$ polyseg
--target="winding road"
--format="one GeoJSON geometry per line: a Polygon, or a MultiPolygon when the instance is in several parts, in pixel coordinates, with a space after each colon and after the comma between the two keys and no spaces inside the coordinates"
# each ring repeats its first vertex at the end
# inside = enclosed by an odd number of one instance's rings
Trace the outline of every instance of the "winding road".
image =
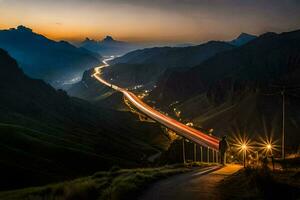
{"type": "Polygon", "coordinates": [[[219,140],[216,138],[199,131],[179,122],[174,119],[163,114],[154,109],[145,103],[133,93],[127,90],[112,84],[101,78],[101,70],[105,67],[109,67],[108,61],[114,59],[113,57],[103,60],[103,65],[98,67],[94,68],[94,72],[91,76],[103,84],[113,89],[122,93],[138,110],[146,115],[150,118],[165,126],[174,131],[178,134],[196,143],[205,147],[208,147],[214,150],[219,151],[219,140]]]}
{"type": "Polygon", "coordinates": [[[217,166],[209,167],[202,168],[193,172],[177,175],[155,183],[151,186],[144,192],[141,195],[138,199],[141,200],[180,200],[184,199],[191,200],[201,200],[222,199],[222,192],[218,190],[219,185],[226,177],[230,176],[240,170],[243,167],[240,165],[236,165],[232,164],[224,167],[217,166]]]}

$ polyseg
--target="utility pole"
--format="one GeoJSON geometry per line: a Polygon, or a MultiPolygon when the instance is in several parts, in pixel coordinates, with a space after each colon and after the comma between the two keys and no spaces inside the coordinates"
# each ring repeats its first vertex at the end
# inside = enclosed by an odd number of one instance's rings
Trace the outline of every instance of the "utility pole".
{"type": "Polygon", "coordinates": [[[300,85],[296,86],[276,85],[272,85],[273,88],[277,88],[280,89],[280,92],[276,92],[272,94],[264,94],[269,96],[276,95],[280,94],[282,97],[282,134],[281,143],[282,141],[281,148],[282,158],[284,161],[285,157],[285,133],[285,125],[286,107],[286,95],[291,96],[300,97],[292,94],[287,93],[290,92],[294,90],[298,90],[300,89],[300,85]]]}
{"type": "Polygon", "coordinates": [[[197,162],[197,156],[196,158],[197,154],[197,146],[195,142],[194,144],[194,162],[197,162]]]}
{"type": "Polygon", "coordinates": [[[285,157],[285,88],[283,88],[282,92],[281,90],[282,100],[282,158],[284,161],[285,157]]]}
{"type": "MultiPolygon", "coordinates": [[[[281,147],[282,159],[285,159],[285,124],[286,109],[285,107],[286,95],[290,96],[295,96],[295,95],[287,93],[290,91],[297,90],[299,90],[300,89],[300,85],[296,86],[276,85],[273,85],[270,87],[274,88],[278,88],[279,90],[279,92],[277,92],[269,94],[265,94],[263,95],[271,96],[280,94],[282,97],[282,134],[281,143],[282,141],[281,147]]],[[[296,96],[296,97],[300,97],[298,96],[296,96]]]]}
{"type": "Polygon", "coordinates": [[[185,152],[185,138],[182,138],[182,144],[183,152],[182,150],[183,156],[183,163],[185,164],[186,163],[185,152]]]}

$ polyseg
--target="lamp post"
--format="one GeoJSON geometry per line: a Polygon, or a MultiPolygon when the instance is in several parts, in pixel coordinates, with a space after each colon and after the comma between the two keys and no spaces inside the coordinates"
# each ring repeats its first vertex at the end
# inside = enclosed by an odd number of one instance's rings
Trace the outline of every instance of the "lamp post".
{"type": "Polygon", "coordinates": [[[269,152],[272,153],[272,145],[271,144],[267,144],[266,147],[266,151],[268,155],[269,152]]]}
{"type": "Polygon", "coordinates": [[[285,157],[285,90],[284,88],[281,92],[282,98],[282,158],[284,161],[285,157]]]}
{"type": "Polygon", "coordinates": [[[247,145],[246,144],[242,144],[241,148],[242,148],[243,154],[243,158],[244,168],[246,165],[246,157],[247,145]]]}

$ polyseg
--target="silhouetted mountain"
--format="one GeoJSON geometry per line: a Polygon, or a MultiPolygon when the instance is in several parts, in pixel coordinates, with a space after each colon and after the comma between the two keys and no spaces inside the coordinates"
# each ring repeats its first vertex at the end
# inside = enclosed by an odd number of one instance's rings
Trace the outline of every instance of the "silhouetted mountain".
{"type": "Polygon", "coordinates": [[[103,70],[103,76],[111,80],[112,82],[125,87],[130,87],[138,85],[154,85],[159,77],[168,69],[173,69],[180,70],[188,68],[193,66],[199,64],[210,57],[220,52],[232,49],[234,47],[224,42],[217,42],[213,41],[200,45],[196,46],[182,47],[160,47],[138,50],[131,52],[121,57],[119,57],[111,61],[112,66],[103,70]]]}
{"type": "Polygon", "coordinates": [[[133,50],[143,47],[140,45],[138,45],[121,41],[118,41],[114,40],[111,36],[107,36],[101,41],[97,41],[87,38],[79,45],[82,47],[94,52],[96,52],[102,55],[110,56],[113,55],[121,55],[133,50]]]}
{"type": "Polygon", "coordinates": [[[60,87],[65,83],[72,83],[72,80],[80,79],[84,70],[91,68],[100,64],[100,56],[85,49],[76,47],[64,41],[56,42],[36,33],[32,32],[32,30],[23,26],[19,26],[15,29],[3,30],[0,31],[0,48],[4,49],[19,62],[21,67],[27,75],[36,78],[41,78],[55,86],[60,87]]]}
{"type": "Polygon", "coordinates": [[[237,38],[229,42],[229,44],[231,44],[235,46],[241,46],[251,41],[256,38],[257,38],[257,36],[248,34],[246,33],[241,33],[237,38]]]}
{"type": "MultiPolygon", "coordinates": [[[[121,57],[115,59],[111,62],[113,65],[107,68],[103,69],[103,77],[111,82],[124,87],[132,87],[137,85],[141,85],[145,88],[154,86],[157,80],[167,69],[171,68],[174,70],[184,70],[189,67],[193,66],[202,62],[206,59],[220,52],[232,49],[235,47],[224,42],[209,42],[202,45],[187,47],[159,47],[133,51],[121,57]]],[[[90,100],[96,99],[108,92],[107,89],[100,84],[95,79],[90,77],[92,71],[87,71],[83,77],[81,82],[73,85],[67,92],[71,95],[90,100]]]]}
{"type": "Polygon", "coordinates": [[[89,174],[104,169],[108,169],[114,165],[127,167],[136,166],[141,166],[147,162],[147,157],[155,153],[168,143],[168,139],[157,124],[139,122],[134,115],[124,112],[119,112],[96,106],[82,100],[70,97],[62,90],[57,91],[43,81],[29,78],[19,69],[15,60],[10,57],[6,52],[0,49],[0,150],[0,190],[59,181],[89,174]]]}
{"type": "Polygon", "coordinates": [[[121,57],[119,57],[109,62],[113,64],[119,63],[134,64],[153,64],[161,66],[165,68],[188,67],[194,66],[200,63],[210,57],[220,52],[228,50],[233,48],[233,46],[228,44],[225,42],[212,41],[207,43],[195,46],[183,47],[158,47],[139,50],[133,51],[121,57]]]}
{"type": "MultiPolygon", "coordinates": [[[[187,119],[192,119],[200,125],[206,128],[214,128],[218,134],[230,134],[238,129],[242,132],[255,133],[260,133],[268,127],[270,128],[268,133],[274,132],[278,139],[281,131],[281,100],[279,88],[273,87],[271,85],[300,86],[300,30],[281,34],[269,33],[264,34],[248,43],[240,47],[224,52],[218,54],[205,61],[201,64],[183,72],[168,72],[161,79],[150,97],[166,108],[172,103],[178,101],[177,107],[182,111],[182,115],[187,119]],[[264,94],[273,94],[274,92],[278,96],[269,96],[264,94]]],[[[295,96],[299,95],[299,90],[290,91],[293,96],[287,97],[287,131],[289,135],[287,139],[289,144],[298,145],[300,140],[297,130],[300,124],[300,101],[295,96]]]]}

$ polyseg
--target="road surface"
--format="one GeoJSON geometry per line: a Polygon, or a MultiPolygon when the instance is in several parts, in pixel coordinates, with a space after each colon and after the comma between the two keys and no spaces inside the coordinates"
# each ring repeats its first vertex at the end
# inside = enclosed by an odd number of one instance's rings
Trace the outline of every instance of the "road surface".
{"type": "Polygon", "coordinates": [[[216,188],[221,181],[228,176],[233,174],[243,167],[239,165],[228,165],[220,169],[216,170],[209,168],[202,169],[196,172],[188,173],[175,176],[158,182],[153,185],[140,196],[139,200],[203,200],[220,199],[221,195],[216,188]]]}
{"type": "Polygon", "coordinates": [[[103,84],[117,91],[122,92],[125,97],[140,111],[152,119],[169,128],[174,131],[178,134],[198,144],[218,151],[219,144],[219,140],[216,138],[208,135],[198,130],[194,129],[171,118],[159,112],[151,107],[145,103],[133,93],[127,90],[112,84],[101,78],[101,69],[110,65],[106,62],[113,59],[113,57],[103,61],[104,64],[94,69],[94,74],[92,74],[92,78],[93,77],[103,84]]]}

